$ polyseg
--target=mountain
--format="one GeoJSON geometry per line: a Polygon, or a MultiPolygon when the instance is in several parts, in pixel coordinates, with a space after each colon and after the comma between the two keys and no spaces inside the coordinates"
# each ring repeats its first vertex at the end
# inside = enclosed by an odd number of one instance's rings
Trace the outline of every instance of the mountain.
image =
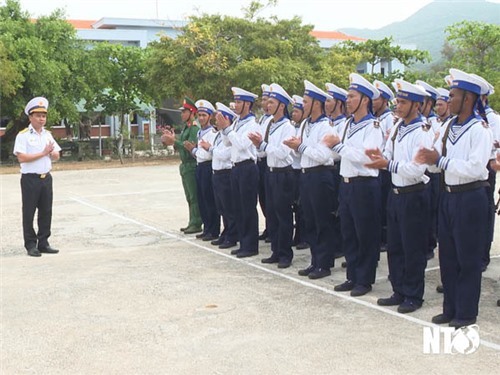
{"type": "Polygon", "coordinates": [[[389,36],[393,36],[395,42],[401,44],[411,44],[416,45],[419,50],[428,50],[431,54],[432,58],[432,62],[438,61],[442,58],[441,51],[445,38],[445,28],[450,25],[463,20],[474,21],[481,21],[496,24],[500,24],[500,4],[487,2],[486,0],[470,0],[462,1],[436,0],[418,11],[404,21],[393,23],[379,29],[374,30],[366,29],[345,28],[338,30],[347,34],[372,39],[381,39],[389,36]]]}

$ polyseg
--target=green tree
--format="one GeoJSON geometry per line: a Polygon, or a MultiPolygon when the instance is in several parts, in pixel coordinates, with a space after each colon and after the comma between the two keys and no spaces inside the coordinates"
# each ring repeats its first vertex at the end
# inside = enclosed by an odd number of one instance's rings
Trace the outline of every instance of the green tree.
{"type": "Polygon", "coordinates": [[[197,98],[204,98],[211,101],[229,101],[231,97],[230,87],[237,85],[259,94],[261,84],[276,82],[282,84],[289,93],[303,93],[303,78],[313,79],[323,77],[322,69],[324,65],[323,61],[326,53],[320,48],[317,41],[310,33],[312,29],[312,25],[303,25],[299,17],[281,21],[276,18],[251,20],[217,15],[204,15],[199,17],[192,17],[180,36],[175,40],[165,37],[149,46],[148,61],[148,79],[156,97],[181,97],[185,94],[197,98]]]}
{"type": "MultiPolygon", "coordinates": [[[[472,21],[463,21],[454,24],[446,28],[447,37],[442,52],[445,58],[447,68],[451,67],[460,69],[468,72],[477,74],[483,77],[494,86],[500,88],[500,25],[490,24],[482,22],[472,21]]],[[[490,97],[490,103],[493,107],[498,109],[500,106],[500,98],[498,94],[490,97]]]]}

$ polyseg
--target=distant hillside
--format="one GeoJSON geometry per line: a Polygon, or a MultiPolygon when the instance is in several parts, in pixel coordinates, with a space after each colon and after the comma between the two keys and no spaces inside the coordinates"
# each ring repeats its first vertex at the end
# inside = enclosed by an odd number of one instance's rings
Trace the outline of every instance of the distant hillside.
{"type": "Polygon", "coordinates": [[[393,36],[395,42],[403,44],[412,44],[416,45],[418,49],[427,50],[432,54],[432,62],[436,62],[442,58],[441,51],[445,38],[445,34],[444,29],[448,26],[463,20],[476,21],[481,21],[496,24],[500,24],[500,4],[496,3],[490,3],[484,0],[451,1],[441,0],[435,0],[402,22],[396,22],[376,30],[348,28],[340,29],[340,31],[350,35],[372,39],[381,39],[388,36],[393,36]]]}

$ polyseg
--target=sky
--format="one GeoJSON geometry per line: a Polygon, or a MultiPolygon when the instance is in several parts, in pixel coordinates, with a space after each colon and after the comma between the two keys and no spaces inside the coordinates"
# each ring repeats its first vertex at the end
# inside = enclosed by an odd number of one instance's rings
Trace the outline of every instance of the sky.
{"type": "MultiPolygon", "coordinates": [[[[49,14],[54,10],[58,8],[64,9],[68,19],[96,20],[105,17],[134,18],[176,20],[184,20],[191,15],[200,15],[204,13],[236,16],[243,17],[242,7],[247,7],[251,0],[42,0],[20,0],[22,9],[29,12],[33,18],[49,14]]],[[[404,20],[433,0],[278,0],[277,6],[266,8],[260,15],[264,17],[274,15],[281,19],[289,19],[296,15],[301,17],[304,23],[314,25],[316,30],[331,31],[346,27],[377,29],[391,23],[404,20]]],[[[459,1],[464,2],[473,0],[439,0],[451,3],[459,1]]],[[[0,0],[0,4],[4,4],[6,0],[0,0]]],[[[490,0],[498,3],[500,0],[490,0]]],[[[263,4],[268,0],[261,0],[263,4]]]]}

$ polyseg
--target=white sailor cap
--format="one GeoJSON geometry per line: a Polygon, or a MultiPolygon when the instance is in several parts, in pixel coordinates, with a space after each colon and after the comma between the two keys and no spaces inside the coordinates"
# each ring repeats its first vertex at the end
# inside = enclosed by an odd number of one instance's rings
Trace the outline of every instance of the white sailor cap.
{"type": "Polygon", "coordinates": [[[49,104],[47,99],[43,97],[35,97],[29,101],[25,107],[25,111],[24,109],[25,114],[29,116],[33,113],[39,112],[43,113],[47,113],[48,107],[49,104]]]}
{"type": "Polygon", "coordinates": [[[297,95],[294,95],[292,96],[293,100],[293,108],[297,108],[298,109],[303,110],[303,98],[301,96],[297,95]]]}
{"type": "Polygon", "coordinates": [[[345,102],[347,98],[347,91],[339,87],[332,83],[327,83],[325,84],[328,94],[329,94],[334,98],[342,101],[345,102]]]}
{"type": "Polygon", "coordinates": [[[330,94],[326,93],[322,90],[320,89],[309,81],[308,80],[304,80],[305,91],[304,92],[304,96],[307,96],[325,103],[326,99],[331,99],[332,97],[330,94]]]}
{"type": "Polygon", "coordinates": [[[379,97],[380,93],[377,88],[373,86],[370,82],[360,75],[356,73],[351,73],[349,76],[350,85],[348,90],[355,90],[371,99],[375,99],[379,97]]]}
{"type": "Polygon", "coordinates": [[[230,108],[223,104],[219,102],[216,102],[217,113],[218,112],[219,112],[230,119],[230,121],[233,121],[235,117],[237,117],[236,113],[231,110],[230,108]]]}
{"type": "Polygon", "coordinates": [[[492,95],[494,92],[494,87],[487,81],[482,77],[478,75],[471,73],[470,75],[478,79],[483,82],[483,84],[485,87],[482,87],[483,89],[481,93],[481,95],[492,95]],[[485,91],[486,86],[489,88],[486,90],[485,91]]]}
{"type": "Polygon", "coordinates": [[[379,91],[381,96],[389,101],[393,99],[394,99],[394,94],[390,88],[383,82],[379,80],[375,80],[373,83],[373,84],[378,90],[379,91]]]}
{"type": "Polygon", "coordinates": [[[452,78],[452,82],[449,89],[456,88],[471,92],[479,95],[483,92],[488,92],[489,88],[486,82],[475,77],[467,73],[457,69],[452,68],[449,71],[452,78]]]}
{"type": "Polygon", "coordinates": [[[236,87],[232,87],[232,91],[234,99],[235,100],[240,100],[250,102],[254,102],[258,95],[252,93],[246,90],[236,87]]]}
{"type": "Polygon", "coordinates": [[[435,90],[437,90],[439,94],[437,99],[440,100],[444,100],[442,101],[448,102],[449,100],[449,91],[443,88],[438,88],[435,90]]]}
{"type": "Polygon", "coordinates": [[[269,97],[270,91],[270,86],[266,84],[262,84],[261,86],[262,92],[262,97],[266,96],[269,97]]]}
{"type": "Polygon", "coordinates": [[[429,97],[431,95],[420,85],[410,83],[401,79],[395,79],[393,83],[393,87],[395,88],[396,92],[396,97],[399,98],[408,100],[416,102],[423,102],[425,97],[429,97]]]}
{"type": "Polygon", "coordinates": [[[279,84],[273,83],[270,86],[270,95],[269,93],[270,98],[274,98],[283,103],[287,105],[293,101],[293,100],[289,95],[279,84]]]}
{"type": "Polygon", "coordinates": [[[429,95],[433,100],[437,100],[437,99],[439,95],[438,91],[435,88],[424,81],[420,80],[416,80],[415,84],[420,86],[424,88],[424,89],[429,95]]]}
{"type": "Polygon", "coordinates": [[[198,112],[205,112],[211,115],[215,112],[215,108],[214,107],[209,101],[203,99],[199,99],[201,100],[196,101],[195,105],[196,105],[198,112]]]}

